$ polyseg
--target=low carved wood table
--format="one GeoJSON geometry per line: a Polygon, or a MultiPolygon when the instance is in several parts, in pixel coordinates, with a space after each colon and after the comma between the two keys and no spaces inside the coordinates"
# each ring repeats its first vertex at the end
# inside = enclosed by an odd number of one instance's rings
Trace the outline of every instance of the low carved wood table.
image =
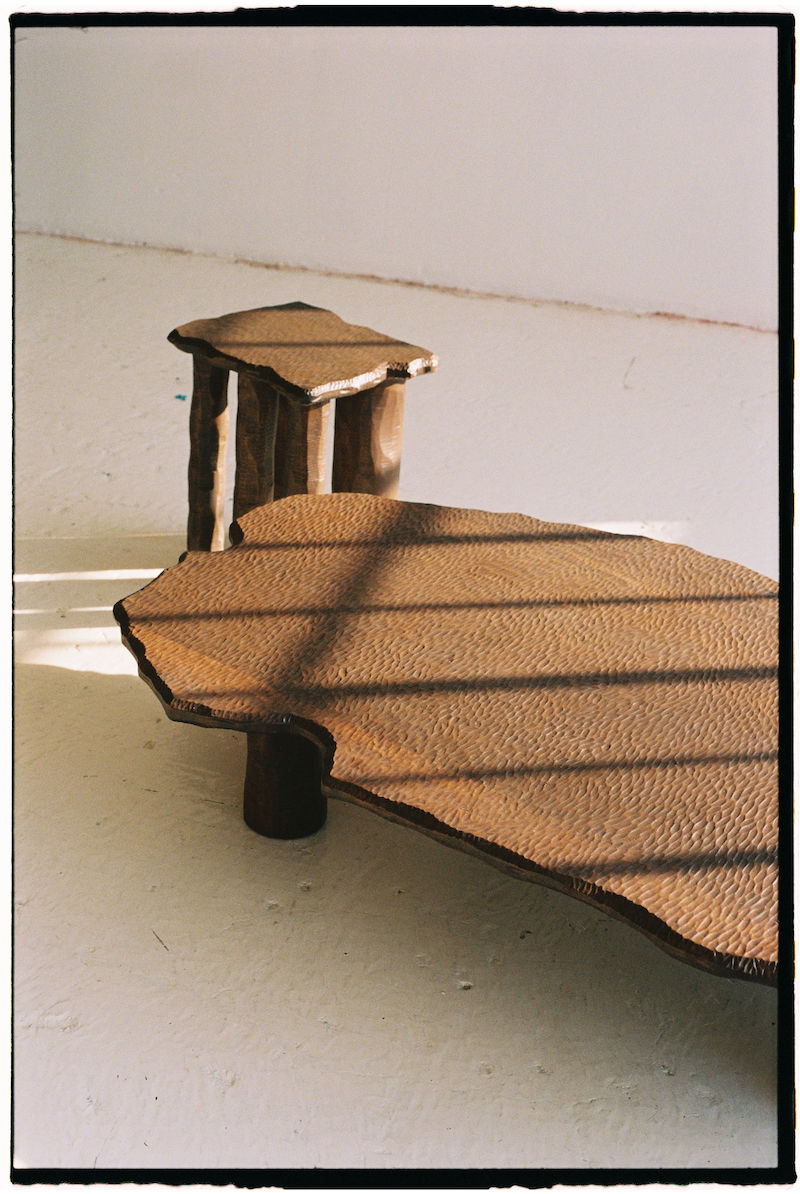
{"type": "Polygon", "coordinates": [[[250,512],[233,529],[237,545],[219,554],[193,552],[114,608],[125,641],[171,718],[248,733],[244,818],[258,832],[294,837],[315,831],[325,819],[325,792],[341,796],[589,902],[633,924],[671,952],[709,971],[772,983],[777,977],[777,585],[761,575],[686,547],[506,514],[414,504],[350,493],[291,497],[250,512]]]}
{"type": "Polygon", "coordinates": [[[193,388],[190,435],[188,549],[221,550],[224,546],[225,457],[228,432],[227,392],[229,371],[237,372],[236,468],[233,507],[234,519],[272,499],[300,493],[321,493],[325,490],[326,440],[331,400],[335,400],[332,489],[396,497],[401,457],[405,379],[435,370],[439,361],[432,352],[365,327],[348,324],[330,311],[295,302],[192,321],[170,332],[170,342],[193,355],[193,388]]]}

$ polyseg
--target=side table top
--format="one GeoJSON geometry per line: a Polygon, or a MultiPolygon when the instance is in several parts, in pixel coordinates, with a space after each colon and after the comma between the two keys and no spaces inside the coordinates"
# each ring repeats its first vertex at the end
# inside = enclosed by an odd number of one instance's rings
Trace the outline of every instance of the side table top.
{"type": "Polygon", "coordinates": [[[336,751],[331,786],[337,793],[488,858],[514,872],[578,896],[630,922],[681,958],[720,973],[774,982],[777,962],[777,585],[741,566],[709,557],[686,547],[506,514],[452,509],[347,493],[292,497],[252,511],[239,522],[240,545],[220,553],[193,553],[114,608],[125,639],[172,718],[245,730],[292,725],[336,751]]]}
{"type": "Polygon", "coordinates": [[[331,399],[357,393],[388,380],[402,380],[435,370],[439,362],[432,352],[362,326],[346,323],[333,312],[298,302],[226,314],[217,318],[196,320],[174,329],[167,339],[181,350],[203,356],[221,368],[252,373],[300,400],[305,405],[316,405],[331,399]]]}

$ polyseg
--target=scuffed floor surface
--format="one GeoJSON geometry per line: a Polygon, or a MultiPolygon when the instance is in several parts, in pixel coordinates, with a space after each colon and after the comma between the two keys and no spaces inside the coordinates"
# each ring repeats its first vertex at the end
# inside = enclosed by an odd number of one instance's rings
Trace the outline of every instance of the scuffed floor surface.
{"type": "Polygon", "coordinates": [[[775,991],[702,973],[669,957],[632,929],[553,891],[528,884],[355,807],[332,800],[325,829],[303,842],[269,842],[246,829],[240,811],[245,743],[240,735],[169,722],[120,643],[110,606],[176,559],[183,548],[190,360],[164,340],[175,324],[201,315],[301,299],[431,348],[442,358],[439,374],[409,382],[402,497],[659,533],[774,576],[774,337],[739,329],[470,298],[164,253],[22,236],[17,257],[16,496],[15,1163],[34,1167],[755,1167],[775,1164],[775,991]]]}

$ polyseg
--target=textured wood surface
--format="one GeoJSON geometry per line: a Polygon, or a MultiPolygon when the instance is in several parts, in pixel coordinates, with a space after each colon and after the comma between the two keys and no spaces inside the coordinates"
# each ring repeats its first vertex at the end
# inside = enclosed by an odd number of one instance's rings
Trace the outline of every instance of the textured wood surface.
{"type": "Polygon", "coordinates": [[[244,820],[250,828],[263,835],[284,839],[293,839],[315,833],[326,821],[327,802],[322,787],[326,755],[304,736],[290,732],[264,733],[253,732],[246,735],[248,744],[243,807],[244,820]],[[273,798],[276,791],[281,793],[280,801],[273,798]]]}
{"type": "Polygon", "coordinates": [[[217,368],[201,357],[193,359],[193,391],[190,418],[190,454],[188,476],[188,510],[187,543],[189,550],[223,550],[225,538],[224,514],[226,458],[229,419],[227,395],[228,373],[225,369],[217,368]]]}
{"type": "Polygon", "coordinates": [[[252,731],[298,725],[328,752],[334,737],[333,790],[529,877],[567,891],[629,921],[674,953],[709,970],[772,982],[776,976],[777,698],[777,585],[764,577],[681,546],[501,514],[401,503],[356,493],[290,498],[253,511],[240,521],[241,544],[217,555],[193,553],[114,609],[125,639],[173,718],[252,731]]]}
{"type": "Polygon", "coordinates": [[[298,302],[232,313],[217,318],[196,320],[174,329],[167,338],[178,348],[201,356],[221,368],[254,373],[307,405],[361,392],[389,379],[401,380],[434,370],[439,362],[432,352],[362,326],[349,324],[329,311],[298,302]]]}
{"type": "Polygon", "coordinates": [[[332,481],[332,491],[337,492],[361,492],[387,497],[396,497],[399,485],[404,409],[404,382],[386,382],[336,405],[332,481]]]}
{"type": "Polygon", "coordinates": [[[275,449],[275,499],[300,494],[320,494],[326,489],[327,431],[330,418],[330,405],[303,407],[292,399],[281,395],[275,449]]]}
{"type": "Polygon", "coordinates": [[[275,489],[275,449],[280,397],[270,385],[246,374],[240,374],[238,380],[238,402],[236,424],[236,465],[232,514],[236,520],[250,510],[273,500],[275,489]]]}

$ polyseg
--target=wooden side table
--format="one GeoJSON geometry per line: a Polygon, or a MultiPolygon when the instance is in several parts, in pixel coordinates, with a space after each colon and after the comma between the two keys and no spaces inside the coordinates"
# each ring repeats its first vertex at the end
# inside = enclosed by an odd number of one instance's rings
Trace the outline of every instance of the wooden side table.
{"type": "Polygon", "coordinates": [[[291,497],[249,512],[232,530],[239,544],[222,553],[193,552],[114,609],[124,639],[171,718],[248,734],[244,819],[258,832],[282,838],[314,833],[325,820],[325,790],[487,858],[518,875],[575,895],[631,923],[679,957],[721,974],[775,982],[777,962],[777,585],[745,568],[677,545],[528,518],[339,493],[291,497]]]}
{"type": "Polygon", "coordinates": [[[188,550],[221,550],[224,544],[225,457],[228,433],[227,387],[230,370],[238,374],[234,519],[271,499],[303,493],[318,494],[325,489],[326,439],[331,401],[336,399],[332,483],[333,491],[356,491],[391,497],[397,494],[401,454],[405,379],[434,370],[439,362],[433,353],[365,327],[348,324],[330,311],[297,302],[193,321],[170,332],[169,341],[193,356],[193,391],[190,422],[188,550]]]}

